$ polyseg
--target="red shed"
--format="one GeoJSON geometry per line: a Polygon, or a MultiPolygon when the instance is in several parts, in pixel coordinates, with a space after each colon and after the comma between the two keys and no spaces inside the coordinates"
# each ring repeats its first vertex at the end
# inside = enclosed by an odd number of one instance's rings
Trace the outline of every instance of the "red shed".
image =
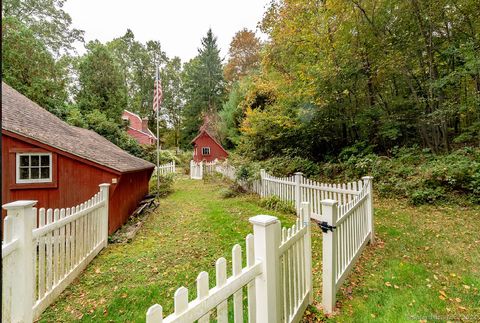
{"type": "Polygon", "coordinates": [[[152,133],[148,127],[148,119],[146,118],[143,119],[138,115],[134,113],[127,110],[124,110],[122,117],[123,120],[127,120],[129,124],[128,123],[127,133],[136,140],[139,144],[146,145],[150,145],[155,144],[157,139],[155,135],[152,133]]]}
{"type": "Polygon", "coordinates": [[[149,180],[154,168],[153,164],[129,154],[95,132],[69,125],[16,91],[6,84],[2,83],[2,195],[2,204],[17,200],[38,200],[37,207],[60,208],[71,207],[82,203],[94,195],[99,190],[98,185],[102,183],[110,183],[109,204],[109,233],[113,232],[125,223],[143,197],[148,194],[149,180]]]}
{"type": "Polygon", "coordinates": [[[205,161],[209,162],[215,160],[215,159],[222,160],[226,159],[228,157],[228,153],[214,137],[203,127],[200,129],[200,133],[190,142],[194,145],[193,160],[196,162],[205,161]]]}

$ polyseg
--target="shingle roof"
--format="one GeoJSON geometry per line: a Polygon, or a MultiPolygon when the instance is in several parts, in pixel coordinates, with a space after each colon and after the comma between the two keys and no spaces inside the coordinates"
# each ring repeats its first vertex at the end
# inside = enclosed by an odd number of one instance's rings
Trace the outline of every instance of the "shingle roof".
{"type": "Polygon", "coordinates": [[[68,124],[41,107],[6,84],[2,82],[2,129],[6,130],[37,141],[112,169],[122,172],[129,172],[143,169],[154,168],[153,164],[142,159],[131,155],[106,139],[93,131],[73,126],[68,124]]]}

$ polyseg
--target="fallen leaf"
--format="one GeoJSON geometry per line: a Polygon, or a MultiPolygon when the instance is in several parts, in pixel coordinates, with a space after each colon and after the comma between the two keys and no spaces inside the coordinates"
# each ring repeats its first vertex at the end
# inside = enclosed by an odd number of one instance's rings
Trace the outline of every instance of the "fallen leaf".
{"type": "Polygon", "coordinates": [[[470,289],[470,286],[468,285],[463,285],[464,288],[468,290],[470,289]]]}
{"type": "Polygon", "coordinates": [[[390,282],[386,282],[385,284],[387,287],[391,287],[392,286],[390,282]]]}
{"type": "Polygon", "coordinates": [[[399,286],[395,285],[394,286],[395,289],[399,289],[399,286]]]}
{"type": "Polygon", "coordinates": [[[461,301],[461,299],[459,298],[455,298],[455,301],[458,303],[462,302],[461,301]]]}
{"type": "Polygon", "coordinates": [[[447,298],[447,296],[445,292],[446,291],[440,290],[439,292],[443,297],[447,298]]]}

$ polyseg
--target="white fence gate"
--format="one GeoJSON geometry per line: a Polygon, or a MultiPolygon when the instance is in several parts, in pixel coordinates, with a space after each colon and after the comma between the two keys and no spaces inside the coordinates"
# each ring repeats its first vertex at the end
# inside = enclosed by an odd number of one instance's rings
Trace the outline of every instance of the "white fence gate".
{"type": "Polygon", "coordinates": [[[211,310],[216,309],[216,320],[221,323],[228,322],[228,298],[233,295],[233,321],[237,323],[244,322],[243,293],[246,286],[248,304],[246,312],[249,322],[298,322],[302,317],[306,306],[312,302],[311,238],[309,205],[305,203],[295,225],[288,229],[281,229],[280,221],[276,217],[265,215],[260,215],[250,218],[254,233],[246,236],[246,267],[242,267],[242,251],[240,245],[235,245],[232,250],[232,276],[227,279],[226,258],[219,258],[216,263],[216,286],[210,290],[208,272],[201,272],[197,278],[197,298],[189,302],[188,291],[185,287],[180,287],[176,292],[174,298],[174,312],[163,319],[163,308],[157,304],[150,307],[146,315],[147,323],[176,322],[209,322],[211,310]]]}
{"type": "Polygon", "coordinates": [[[161,164],[158,168],[158,172],[160,175],[164,175],[177,172],[176,171],[176,168],[175,161],[172,161],[172,162],[162,165],[161,164]]]}
{"type": "Polygon", "coordinates": [[[200,179],[200,181],[203,177],[203,162],[196,163],[195,161],[191,160],[190,163],[190,178],[193,179],[200,179]]]}
{"type": "Polygon", "coordinates": [[[108,214],[109,184],[100,184],[100,191],[87,201],[75,207],[63,209],[38,209],[34,208],[36,201],[18,201],[2,205],[7,211],[7,215],[4,220],[2,251],[2,322],[31,322],[39,316],[81,272],[94,257],[107,245],[108,237],[108,214]]]}
{"type": "MultiPolygon", "coordinates": [[[[291,203],[296,209],[298,214],[303,203],[308,203],[312,219],[318,221],[322,228],[323,234],[323,290],[322,301],[325,313],[331,313],[335,307],[336,297],[336,292],[350,272],[356,261],[367,243],[374,241],[374,220],[372,188],[372,177],[366,176],[359,181],[340,184],[327,184],[314,181],[304,177],[302,173],[297,173],[289,177],[274,177],[261,170],[260,179],[248,184],[240,182],[238,183],[263,197],[276,196],[283,201],[291,203]]],[[[235,180],[235,168],[227,163],[217,164],[216,171],[231,179],[235,180]]]]}

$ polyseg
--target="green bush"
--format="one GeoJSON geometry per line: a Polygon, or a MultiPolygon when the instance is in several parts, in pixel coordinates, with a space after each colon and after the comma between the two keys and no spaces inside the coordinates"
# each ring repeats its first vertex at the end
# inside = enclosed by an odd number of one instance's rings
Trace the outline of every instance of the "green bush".
{"type": "Polygon", "coordinates": [[[246,193],[246,190],[240,185],[236,183],[232,183],[228,188],[221,189],[220,193],[221,197],[225,199],[228,198],[232,198],[240,195],[246,193]]]}
{"type": "Polygon", "coordinates": [[[427,187],[422,189],[417,189],[410,193],[408,193],[409,197],[409,201],[414,205],[428,204],[432,204],[445,199],[445,192],[444,188],[440,187],[432,188],[427,187]]]}
{"type": "Polygon", "coordinates": [[[262,199],[260,203],[262,206],[272,210],[285,213],[296,214],[296,211],[293,205],[284,201],[280,200],[280,198],[276,196],[273,196],[262,199]]]}
{"type": "MultiPolygon", "coordinates": [[[[159,195],[160,197],[164,197],[173,192],[173,186],[175,175],[176,174],[168,174],[164,175],[160,175],[159,180],[159,195]]],[[[152,194],[156,195],[157,193],[157,179],[155,175],[151,177],[149,188],[150,194],[152,194]]]]}

